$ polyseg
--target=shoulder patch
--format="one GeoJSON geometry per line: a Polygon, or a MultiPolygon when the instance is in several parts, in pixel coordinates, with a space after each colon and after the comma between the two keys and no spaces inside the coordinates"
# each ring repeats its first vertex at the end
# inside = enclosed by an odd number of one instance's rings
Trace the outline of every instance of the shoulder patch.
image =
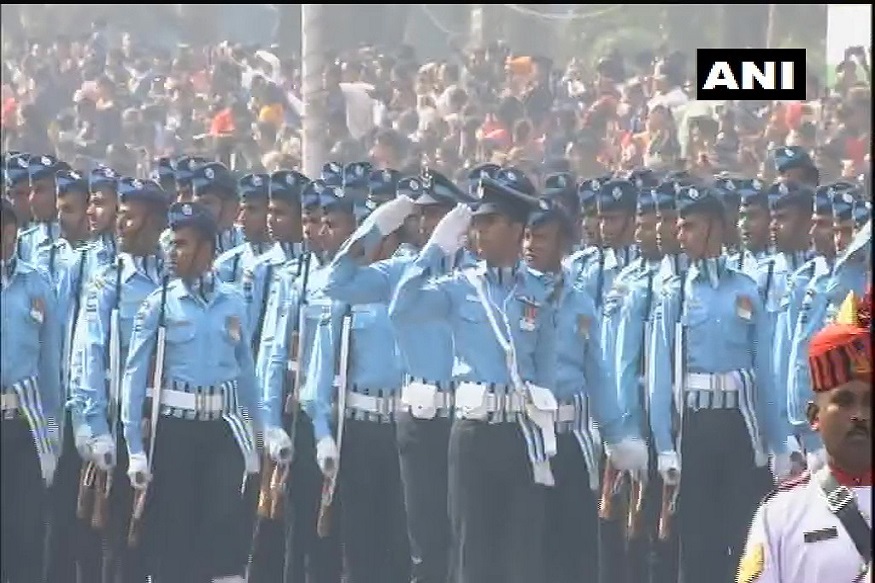
{"type": "Polygon", "coordinates": [[[746,549],[741,559],[737,579],[738,583],[754,583],[764,570],[765,558],[764,544],[758,542],[746,549]]]}

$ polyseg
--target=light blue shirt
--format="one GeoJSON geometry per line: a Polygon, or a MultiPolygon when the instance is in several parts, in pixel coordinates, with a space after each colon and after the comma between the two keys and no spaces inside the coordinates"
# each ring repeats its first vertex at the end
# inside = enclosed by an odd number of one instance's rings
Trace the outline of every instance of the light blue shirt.
{"type": "Polygon", "coordinates": [[[694,264],[686,272],[683,312],[680,303],[680,277],[674,277],[662,287],[654,312],[654,328],[648,384],[650,401],[650,423],[657,453],[675,451],[671,428],[673,406],[672,373],[674,357],[675,323],[680,321],[685,329],[684,373],[718,374],[742,370],[753,370],[757,384],[754,411],[770,450],[775,453],[785,453],[787,436],[782,430],[775,393],[772,383],[768,318],[754,280],[745,274],[725,265],[724,257],[694,264]]]}
{"type": "MultiPolygon", "coordinates": [[[[361,266],[349,252],[351,245],[361,240],[364,247],[365,255],[369,256],[382,238],[375,226],[366,231],[361,229],[342,247],[330,265],[325,294],[335,300],[353,305],[374,303],[389,304],[404,272],[416,259],[418,255],[409,253],[395,254],[392,258],[361,266]]],[[[404,372],[412,377],[435,383],[447,383],[453,376],[454,352],[452,330],[448,322],[437,320],[408,324],[395,320],[393,324],[404,372]]],[[[476,261],[467,251],[461,250],[452,258],[444,258],[429,267],[429,277],[442,276],[452,272],[454,268],[464,268],[474,265],[476,261]]]]}
{"type": "MultiPolygon", "coordinates": [[[[237,381],[237,396],[241,405],[250,411],[256,428],[262,428],[264,424],[262,398],[256,386],[254,366],[250,349],[246,308],[240,292],[230,285],[217,280],[208,301],[193,293],[182,280],[176,279],[168,284],[165,303],[166,344],[163,376],[165,388],[175,381],[196,386],[214,386],[233,381],[237,381]]],[[[130,454],[143,453],[143,437],[141,428],[142,414],[151,363],[155,350],[155,340],[158,329],[162,289],[151,292],[136,314],[121,388],[122,396],[122,421],[124,434],[130,454]]]]}
{"type": "Polygon", "coordinates": [[[16,259],[10,276],[3,275],[4,282],[0,287],[0,386],[6,389],[18,382],[32,377],[37,378],[43,411],[46,417],[60,421],[62,417],[64,402],[61,384],[60,358],[62,346],[61,323],[55,291],[47,272],[20,259],[16,259]]]}
{"type": "MultiPolygon", "coordinates": [[[[60,227],[58,221],[53,221],[49,223],[41,222],[31,224],[27,229],[20,231],[17,243],[17,256],[26,262],[34,264],[37,249],[41,247],[49,247],[52,243],[60,238],[60,227]]],[[[48,258],[50,254],[45,255],[48,258]]]]}
{"type": "Polygon", "coordinates": [[[576,280],[585,269],[593,262],[598,262],[602,249],[594,245],[589,245],[581,249],[576,251],[564,259],[562,263],[564,269],[567,269],[573,280],[576,280]]]}
{"type": "Polygon", "coordinates": [[[519,375],[524,380],[555,391],[555,347],[556,337],[553,307],[549,303],[551,289],[524,265],[519,263],[514,270],[489,268],[483,260],[473,267],[440,277],[431,277],[432,269],[444,259],[443,251],[435,245],[427,245],[402,276],[390,308],[390,317],[398,326],[409,326],[436,320],[448,322],[453,332],[454,349],[460,364],[456,380],[488,384],[511,385],[511,380],[505,352],[498,340],[467,273],[481,279],[483,288],[505,340],[510,340],[515,348],[519,375]]]}
{"type": "MultiPolygon", "coordinates": [[[[604,249],[602,253],[596,255],[596,259],[588,262],[579,275],[579,282],[594,301],[600,314],[604,308],[606,297],[613,285],[614,278],[628,265],[637,258],[637,248],[632,246],[615,249],[604,249]]],[[[604,342],[601,348],[606,349],[604,342]]]]}
{"type": "Polygon", "coordinates": [[[72,399],[84,417],[84,421],[92,436],[109,434],[108,417],[107,387],[111,314],[117,306],[119,315],[119,338],[113,340],[118,343],[121,367],[126,360],[136,314],[147,297],[160,285],[164,270],[163,261],[156,255],[145,257],[135,257],[127,253],[119,253],[117,260],[121,263],[121,271],[115,263],[107,266],[97,274],[87,288],[84,317],[76,331],[74,342],[75,350],[81,353],[82,373],[72,385],[72,399]]]}
{"type": "Polygon", "coordinates": [[[247,305],[248,319],[252,326],[249,330],[250,340],[263,329],[262,316],[270,294],[270,287],[275,284],[280,269],[287,263],[301,257],[303,253],[303,245],[299,243],[277,243],[256,259],[249,268],[244,269],[241,282],[244,299],[247,305]]]}
{"type": "Polygon", "coordinates": [[[245,270],[251,268],[260,256],[273,246],[267,243],[257,243],[245,242],[222,254],[215,260],[214,267],[218,277],[222,281],[228,283],[240,283],[245,270]]]}

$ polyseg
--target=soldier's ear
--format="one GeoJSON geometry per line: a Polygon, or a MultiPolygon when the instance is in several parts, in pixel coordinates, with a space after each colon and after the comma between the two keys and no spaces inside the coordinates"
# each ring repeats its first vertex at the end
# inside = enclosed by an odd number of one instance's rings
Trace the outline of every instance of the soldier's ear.
{"type": "Polygon", "coordinates": [[[814,401],[809,401],[807,405],[806,414],[807,419],[810,426],[813,430],[818,431],[819,429],[819,408],[814,401]]]}

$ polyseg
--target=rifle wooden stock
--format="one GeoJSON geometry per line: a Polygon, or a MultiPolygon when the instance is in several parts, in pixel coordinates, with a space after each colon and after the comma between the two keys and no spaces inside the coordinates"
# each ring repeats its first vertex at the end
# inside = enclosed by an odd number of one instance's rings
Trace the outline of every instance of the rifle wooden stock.
{"type": "Polygon", "coordinates": [[[274,464],[267,455],[263,455],[262,462],[261,476],[257,509],[257,513],[260,518],[270,518],[272,513],[273,501],[271,495],[271,482],[274,469],[274,464]]]}
{"type": "Polygon", "coordinates": [[[321,538],[325,538],[330,534],[331,516],[331,510],[333,499],[334,484],[333,481],[336,477],[336,472],[333,477],[325,477],[323,481],[322,491],[319,512],[317,522],[317,535],[321,538]]]}
{"type": "Polygon", "coordinates": [[[83,463],[80,474],[79,488],[77,498],[77,517],[82,520],[86,520],[90,522],[93,510],[95,497],[94,484],[96,467],[92,462],[88,461],[83,463]]]}
{"type": "Polygon", "coordinates": [[[643,500],[645,488],[640,480],[633,479],[631,484],[629,505],[627,519],[627,534],[628,538],[637,538],[641,532],[641,524],[643,504],[643,500]]]}
{"type": "Polygon", "coordinates": [[[663,484],[661,508],[658,525],[658,539],[661,541],[667,541],[671,535],[671,521],[674,509],[673,509],[675,493],[678,485],[663,484]]]}
{"type": "Polygon", "coordinates": [[[613,501],[615,491],[618,483],[621,478],[621,473],[607,460],[604,471],[602,482],[602,487],[599,505],[599,518],[607,520],[613,519],[615,513],[613,501]]]}
{"type": "Polygon", "coordinates": [[[93,490],[94,494],[93,511],[91,517],[91,527],[100,531],[104,530],[107,524],[109,515],[109,497],[112,480],[110,473],[113,470],[105,471],[96,469],[96,475],[93,490]]]}
{"type": "Polygon", "coordinates": [[[141,539],[143,518],[146,503],[148,486],[140,490],[134,489],[133,508],[127,539],[129,547],[134,548],[138,546],[141,539]]]}
{"type": "Polygon", "coordinates": [[[290,464],[275,464],[272,474],[270,484],[270,492],[272,503],[270,510],[269,517],[272,520],[279,520],[282,515],[285,491],[285,485],[288,478],[290,468],[290,464]]]}

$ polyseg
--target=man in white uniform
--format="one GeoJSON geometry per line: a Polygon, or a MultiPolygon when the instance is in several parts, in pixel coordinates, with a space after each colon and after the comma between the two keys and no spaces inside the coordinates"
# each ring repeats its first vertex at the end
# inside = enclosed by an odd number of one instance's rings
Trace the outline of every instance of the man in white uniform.
{"type": "Polygon", "coordinates": [[[808,416],[810,426],[821,434],[827,454],[828,465],[812,473],[806,472],[780,486],[764,500],[754,517],[738,574],[738,583],[855,583],[871,581],[872,547],[871,490],[872,478],[871,401],[872,385],[871,288],[860,301],[852,293],[842,306],[834,322],[816,334],[809,344],[809,364],[815,400],[809,403],[808,416]]]}

